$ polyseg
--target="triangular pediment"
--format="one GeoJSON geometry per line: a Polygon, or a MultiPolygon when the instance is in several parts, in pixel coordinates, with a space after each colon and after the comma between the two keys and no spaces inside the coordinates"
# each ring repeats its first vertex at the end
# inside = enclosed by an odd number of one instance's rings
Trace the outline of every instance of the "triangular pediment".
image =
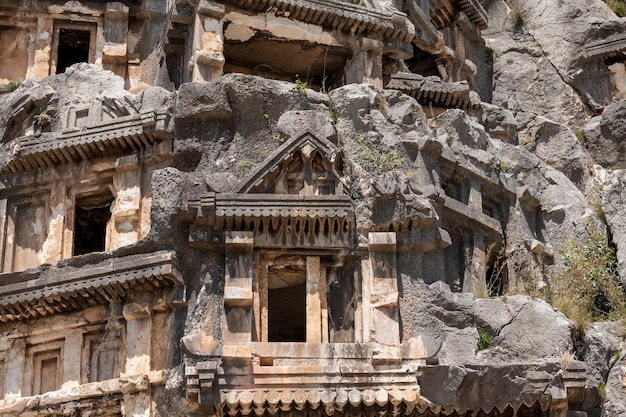
{"type": "Polygon", "coordinates": [[[315,195],[344,195],[344,188],[340,174],[343,162],[339,148],[329,140],[321,138],[307,130],[300,134],[294,136],[281,145],[277,150],[270,155],[264,163],[253,170],[241,186],[235,191],[239,193],[252,194],[285,194],[314,196],[315,195]]]}

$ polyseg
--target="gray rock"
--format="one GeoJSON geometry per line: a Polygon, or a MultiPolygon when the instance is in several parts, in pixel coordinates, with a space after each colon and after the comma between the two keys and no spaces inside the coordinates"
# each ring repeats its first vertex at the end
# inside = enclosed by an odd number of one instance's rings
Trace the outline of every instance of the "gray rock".
{"type": "Polygon", "coordinates": [[[624,139],[626,136],[626,100],[607,106],[602,115],[591,120],[584,129],[585,140],[588,148],[593,157],[595,162],[607,169],[622,169],[626,168],[626,146],[624,139]]]}
{"type": "Polygon", "coordinates": [[[572,339],[574,328],[574,324],[562,314],[555,311],[553,307],[541,300],[531,298],[513,318],[510,324],[503,327],[498,336],[494,338],[493,344],[500,347],[504,350],[511,361],[526,361],[541,358],[548,358],[559,359],[564,352],[573,352],[574,347],[572,339]]]}
{"type": "Polygon", "coordinates": [[[510,323],[513,317],[506,305],[501,298],[491,298],[489,299],[481,298],[474,301],[474,314],[476,318],[476,325],[480,328],[488,330],[491,335],[497,335],[504,326],[510,323]]]}
{"type": "Polygon", "coordinates": [[[611,173],[607,173],[603,184],[603,188],[601,196],[601,203],[606,222],[611,232],[613,242],[616,248],[616,253],[618,264],[618,274],[623,284],[626,284],[626,224],[624,221],[626,214],[626,206],[624,202],[626,198],[626,170],[618,170],[611,173]]]}
{"type": "Polygon", "coordinates": [[[573,132],[563,124],[557,123],[543,117],[525,113],[517,113],[516,118],[518,122],[519,138],[519,145],[539,157],[547,163],[567,176],[575,184],[582,190],[592,174],[592,161],[587,151],[573,132]]]}
{"type": "Polygon", "coordinates": [[[279,132],[284,136],[284,140],[287,140],[293,136],[300,135],[306,131],[310,131],[322,139],[326,139],[337,144],[337,135],[335,127],[334,127],[328,111],[322,112],[311,110],[305,111],[289,111],[281,115],[276,127],[279,132]]]}
{"type": "Polygon", "coordinates": [[[581,52],[589,41],[604,38],[610,34],[623,33],[626,22],[619,20],[602,1],[576,0],[565,2],[519,0],[514,3],[493,0],[487,8],[490,19],[490,28],[484,32],[488,46],[494,50],[494,87],[493,104],[510,104],[509,109],[535,113],[572,126],[577,126],[586,119],[585,104],[597,112],[611,102],[612,94],[609,77],[605,67],[591,60],[584,60],[581,52]]]}

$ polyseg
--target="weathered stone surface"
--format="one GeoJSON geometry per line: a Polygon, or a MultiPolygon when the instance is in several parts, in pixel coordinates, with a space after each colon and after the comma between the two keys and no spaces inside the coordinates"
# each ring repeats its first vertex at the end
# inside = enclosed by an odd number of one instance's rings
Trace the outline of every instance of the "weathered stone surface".
{"type": "Polygon", "coordinates": [[[572,352],[574,348],[572,338],[574,328],[573,323],[560,313],[554,311],[553,307],[541,300],[529,299],[517,314],[512,314],[513,318],[509,324],[505,325],[494,339],[493,345],[497,346],[502,349],[500,353],[502,359],[507,358],[512,361],[527,361],[538,357],[545,358],[560,359],[561,355],[567,352],[572,352]],[[541,326],[535,326],[535,330],[531,332],[527,329],[534,328],[533,323],[541,323],[541,326]]]}
{"type": "Polygon", "coordinates": [[[622,169],[626,168],[626,164],[623,163],[626,150],[624,147],[624,137],[626,137],[626,101],[622,101],[607,106],[602,115],[593,119],[585,126],[584,133],[585,142],[595,162],[607,169],[622,169]]]}
{"type": "Polygon", "coordinates": [[[586,119],[584,104],[597,111],[610,104],[612,93],[608,72],[594,61],[586,62],[580,54],[584,46],[590,39],[600,39],[608,33],[620,33],[622,24],[603,2],[587,2],[579,0],[560,5],[547,1],[541,3],[522,1],[509,5],[505,2],[491,2],[488,8],[491,24],[490,28],[486,33],[487,43],[494,51],[494,104],[507,104],[509,109],[538,113],[553,120],[576,126],[586,119]]]}
{"type": "MultiPolygon", "coordinates": [[[[488,299],[476,299],[474,303],[474,313],[476,317],[476,327],[485,329],[492,335],[497,335],[504,326],[508,324],[514,319],[508,303],[506,303],[500,298],[490,298],[488,299]]],[[[513,311],[515,315],[517,315],[517,311],[513,311]]]]}
{"type": "Polygon", "coordinates": [[[612,233],[613,242],[618,250],[616,252],[618,273],[622,283],[626,283],[626,226],[623,220],[626,213],[626,207],[624,203],[625,197],[624,187],[626,180],[626,171],[622,170],[618,170],[611,172],[603,172],[603,189],[601,195],[601,208],[605,216],[607,225],[612,233]]]}
{"type": "Polygon", "coordinates": [[[551,166],[564,174],[575,184],[583,190],[592,173],[592,161],[587,151],[573,132],[565,126],[554,122],[543,117],[524,113],[516,113],[519,145],[542,159],[551,166]]]}

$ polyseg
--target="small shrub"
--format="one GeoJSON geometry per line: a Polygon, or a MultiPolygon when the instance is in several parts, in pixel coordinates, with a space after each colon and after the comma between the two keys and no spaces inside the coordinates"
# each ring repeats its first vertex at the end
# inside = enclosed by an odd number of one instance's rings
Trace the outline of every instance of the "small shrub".
{"type": "Polygon", "coordinates": [[[305,96],[306,96],[306,90],[309,87],[308,82],[303,81],[302,82],[296,74],[296,79],[294,83],[294,87],[296,91],[305,96]]]}
{"type": "Polygon", "coordinates": [[[48,126],[52,124],[53,119],[51,114],[49,114],[47,110],[44,110],[38,114],[34,116],[35,122],[39,127],[44,127],[48,126]]]}
{"type": "Polygon", "coordinates": [[[236,168],[236,172],[241,176],[247,176],[250,172],[253,166],[252,162],[247,160],[241,162],[237,164],[236,168]]]}
{"type": "Polygon", "coordinates": [[[617,274],[617,261],[615,249],[609,242],[606,236],[590,221],[586,225],[586,238],[582,241],[574,241],[564,245],[562,253],[567,268],[565,272],[554,279],[554,283],[548,300],[559,310],[575,322],[579,330],[583,331],[587,323],[592,320],[620,319],[626,316],[626,295],[617,274]]]}
{"type": "Polygon", "coordinates": [[[488,349],[491,345],[493,340],[493,336],[486,330],[479,330],[479,336],[478,349],[481,350],[488,349]]]}
{"type": "Polygon", "coordinates": [[[513,23],[513,27],[515,31],[519,31],[523,28],[525,18],[523,9],[517,4],[513,3],[511,7],[511,15],[513,23]]]}
{"type": "Polygon", "coordinates": [[[360,157],[369,162],[379,169],[382,172],[387,172],[396,168],[403,164],[406,158],[400,156],[398,152],[394,150],[387,152],[382,152],[376,149],[371,132],[365,133],[357,136],[356,141],[361,147],[360,157]]]}
{"type": "Polygon", "coordinates": [[[575,135],[578,140],[580,144],[584,146],[586,142],[586,138],[585,134],[583,130],[575,130],[575,135]]]}
{"type": "Polygon", "coordinates": [[[623,17],[626,16],[626,5],[624,1],[622,0],[609,0],[607,1],[605,0],[610,9],[619,17],[623,17]]]}
{"type": "Polygon", "coordinates": [[[561,352],[560,359],[561,368],[562,370],[566,370],[573,359],[574,361],[574,355],[572,352],[568,351],[563,351],[565,352],[561,352]]]}
{"type": "Polygon", "coordinates": [[[264,151],[260,151],[258,155],[261,160],[262,158],[262,160],[266,158],[267,157],[267,153],[264,151]]]}
{"type": "Polygon", "coordinates": [[[280,132],[279,132],[272,135],[272,139],[280,143],[283,143],[285,140],[285,138],[283,138],[280,132]]]}
{"type": "Polygon", "coordinates": [[[0,85],[0,94],[4,94],[12,92],[19,88],[21,84],[20,82],[11,82],[7,84],[0,85]]]}

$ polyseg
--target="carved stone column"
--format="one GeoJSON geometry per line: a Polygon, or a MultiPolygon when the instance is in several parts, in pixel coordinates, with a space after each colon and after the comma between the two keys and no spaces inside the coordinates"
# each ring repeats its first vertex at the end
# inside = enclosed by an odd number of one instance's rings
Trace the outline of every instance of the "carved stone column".
{"type": "MultiPolygon", "coordinates": [[[[399,321],[397,272],[396,249],[396,232],[371,232],[368,237],[369,245],[369,261],[371,270],[369,282],[370,288],[371,328],[373,333],[371,340],[380,343],[392,345],[399,345],[399,321]]],[[[366,283],[364,278],[364,288],[366,283]]]]}
{"type": "Polygon", "coordinates": [[[81,361],[76,359],[81,357],[82,346],[83,342],[83,333],[75,331],[66,334],[63,346],[63,356],[62,363],[63,369],[62,373],[63,377],[63,382],[61,388],[67,388],[76,387],[81,384],[81,361]]]}
{"type": "Polygon", "coordinates": [[[110,2],[106,4],[104,24],[104,37],[106,42],[102,52],[102,58],[103,68],[110,70],[121,77],[126,79],[127,47],[127,39],[129,15],[129,8],[121,2],[110,2]]]}
{"type": "Polygon", "coordinates": [[[127,323],[127,357],[124,375],[128,376],[149,374],[150,370],[151,340],[152,327],[151,312],[150,308],[147,304],[139,303],[130,303],[123,306],[123,315],[127,323]]]}
{"type": "Polygon", "coordinates": [[[225,277],[224,300],[225,315],[223,325],[223,339],[226,344],[246,343],[251,341],[252,327],[252,308],[253,294],[252,289],[253,267],[253,232],[228,232],[225,241],[225,277]]]}
{"type": "Polygon", "coordinates": [[[137,387],[138,391],[134,393],[130,391],[124,395],[125,414],[130,416],[137,417],[151,417],[151,402],[148,376],[150,372],[152,343],[152,319],[150,305],[135,302],[123,305],[123,315],[127,323],[127,353],[125,371],[120,378],[131,380],[131,385],[137,387]]]}
{"type": "Polygon", "coordinates": [[[463,287],[463,292],[473,292],[478,295],[485,295],[487,291],[486,278],[486,264],[485,239],[482,232],[475,230],[473,234],[473,239],[464,239],[464,246],[468,254],[466,261],[468,264],[466,264],[463,287]]]}
{"type": "Polygon", "coordinates": [[[111,222],[107,228],[107,239],[106,250],[112,250],[130,244],[137,242],[139,240],[141,195],[141,174],[137,155],[130,155],[125,157],[121,157],[117,159],[115,166],[117,173],[113,178],[116,196],[112,209],[111,222]]]}
{"type": "Polygon", "coordinates": [[[223,19],[225,12],[225,6],[208,0],[201,0],[198,6],[193,39],[193,50],[190,62],[191,82],[205,82],[217,79],[222,75],[224,63],[223,46],[223,19]]]}

